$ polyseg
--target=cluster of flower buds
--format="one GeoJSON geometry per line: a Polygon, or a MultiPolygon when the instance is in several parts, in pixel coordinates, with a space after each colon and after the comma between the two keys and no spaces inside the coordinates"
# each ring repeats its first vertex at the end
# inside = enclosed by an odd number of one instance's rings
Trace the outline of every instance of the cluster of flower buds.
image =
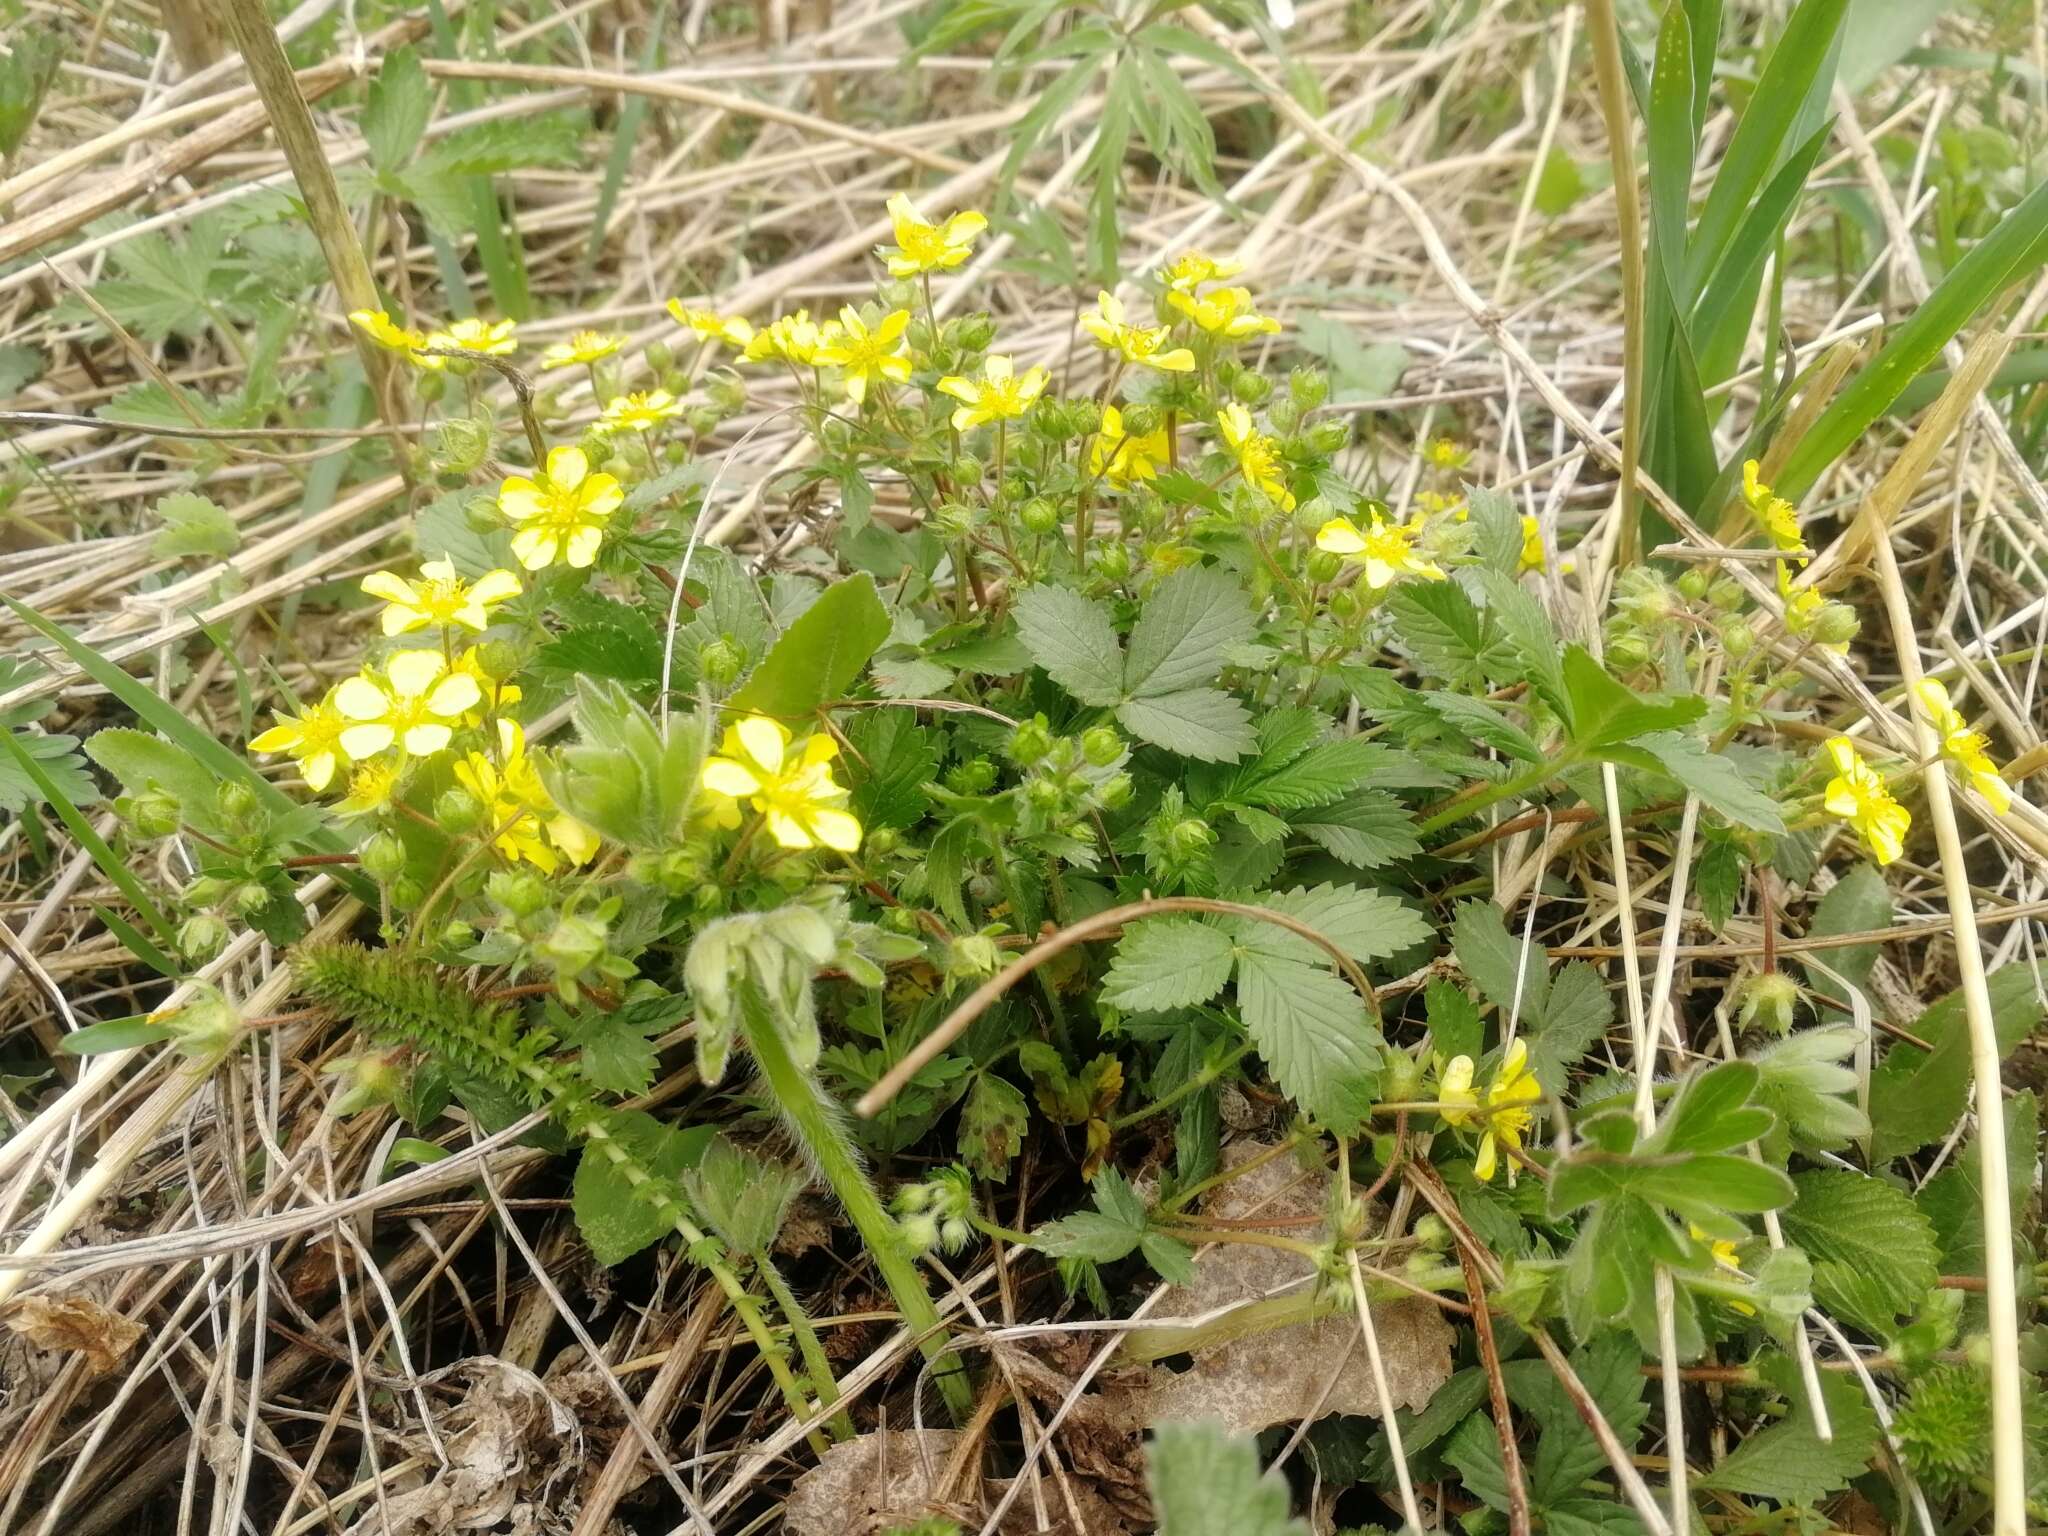
{"type": "Polygon", "coordinates": [[[1044,714],[1037,714],[1017,725],[1007,750],[1012,761],[1024,771],[1016,792],[1019,808],[1019,830],[1025,836],[1093,835],[1087,824],[1096,813],[1117,810],[1128,803],[1133,788],[1122,766],[1130,753],[1121,735],[1109,726],[1093,726],[1077,737],[1054,735],[1044,714]]]}
{"type": "Polygon", "coordinates": [[[970,1177],[965,1169],[956,1166],[942,1170],[926,1181],[900,1187],[893,1200],[900,1233],[912,1251],[921,1254],[936,1248],[948,1254],[959,1251],[973,1238],[973,1197],[970,1177]]]}

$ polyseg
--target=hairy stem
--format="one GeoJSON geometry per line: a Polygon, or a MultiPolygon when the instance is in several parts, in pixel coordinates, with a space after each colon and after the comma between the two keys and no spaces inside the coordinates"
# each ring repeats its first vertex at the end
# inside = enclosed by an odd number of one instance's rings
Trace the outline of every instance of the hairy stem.
{"type": "MultiPolygon", "coordinates": [[[[755,1255],[755,1260],[764,1284],[788,1321],[818,1400],[825,1407],[835,1407],[840,1399],[836,1378],[814,1326],[768,1252],[755,1255]]],[[[827,1427],[835,1440],[851,1439],[855,1432],[849,1415],[842,1409],[829,1422],[827,1427]]]]}

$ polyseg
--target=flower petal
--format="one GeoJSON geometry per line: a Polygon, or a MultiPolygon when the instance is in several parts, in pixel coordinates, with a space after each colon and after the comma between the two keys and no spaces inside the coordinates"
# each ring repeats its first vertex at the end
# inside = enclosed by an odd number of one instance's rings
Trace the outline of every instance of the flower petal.
{"type": "Polygon", "coordinates": [[[810,826],[818,841],[830,848],[843,852],[853,852],[859,847],[862,831],[860,824],[852,814],[839,810],[814,807],[807,812],[810,826]]]}
{"type": "Polygon", "coordinates": [[[778,722],[762,715],[750,715],[741,720],[734,728],[749,757],[767,774],[773,776],[781,771],[790,737],[788,730],[778,722]]]}
{"type": "Polygon", "coordinates": [[[380,598],[388,602],[407,605],[416,605],[419,601],[418,593],[411,583],[392,571],[378,571],[367,576],[360,582],[360,589],[368,595],[380,598]]]}
{"type": "Polygon", "coordinates": [[[563,445],[552,449],[548,455],[546,467],[547,478],[555,486],[564,490],[575,490],[589,473],[588,458],[581,448],[571,445],[563,445]]]}
{"type": "Polygon", "coordinates": [[[480,686],[475,678],[466,673],[454,673],[441,680],[434,688],[427,700],[427,708],[435,714],[447,718],[458,717],[478,705],[482,698],[480,686]]]}
{"type": "Polygon", "coordinates": [[[576,527],[567,538],[567,562],[572,568],[581,569],[587,568],[593,564],[602,545],[603,533],[601,529],[593,526],[576,527]]]}
{"type": "Polygon", "coordinates": [[[427,649],[414,649],[394,653],[387,661],[385,671],[395,693],[404,698],[416,698],[424,695],[447,668],[447,660],[441,652],[427,649]]]}
{"type": "Polygon", "coordinates": [[[715,793],[738,799],[749,797],[759,792],[762,786],[759,778],[744,765],[730,758],[712,757],[705,761],[701,774],[701,785],[715,793]]]}
{"type": "Polygon", "coordinates": [[[339,744],[352,760],[360,761],[375,756],[390,747],[396,738],[393,728],[380,720],[349,727],[339,734],[339,744]]]}
{"type": "Polygon", "coordinates": [[[523,585],[515,574],[509,570],[499,569],[488,573],[477,581],[470,589],[470,596],[473,601],[486,604],[494,604],[518,595],[523,591],[523,585]]]}
{"type": "Polygon", "coordinates": [[[372,721],[380,719],[389,709],[390,699],[386,691],[370,678],[360,675],[345,680],[336,688],[334,696],[335,705],[342,715],[353,721],[372,721]]]}

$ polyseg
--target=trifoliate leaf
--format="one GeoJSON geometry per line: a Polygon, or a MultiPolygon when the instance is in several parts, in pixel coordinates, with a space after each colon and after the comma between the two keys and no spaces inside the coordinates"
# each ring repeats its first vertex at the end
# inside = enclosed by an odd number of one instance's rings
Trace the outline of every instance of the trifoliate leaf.
{"type": "Polygon", "coordinates": [[[1552,979],[1537,1015],[1524,1015],[1531,1020],[1529,1064],[1541,1083],[1554,1087],[1563,1085],[1568,1070],[1582,1060],[1611,1025],[1615,1010],[1607,985],[1597,969],[1585,961],[1571,961],[1559,969],[1552,979]]]}
{"type": "Polygon", "coordinates": [[[1108,1168],[1091,1185],[1095,1210],[1077,1212],[1034,1229],[1033,1247],[1056,1258],[1079,1258],[1098,1264],[1118,1261],[1137,1249],[1146,1232],[1148,1217],[1144,1203],[1119,1171],[1108,1168]]]}
{"type": "Polygon", "coordinates": [[[1307,1536],[1307,1527],[1290,1516],[1288,1487],[1283,1479],[1261,1474],[1254,1441],[1229,1435],[1214,1421],[1161,1424],[1147,1450],[1148,1482],[1158,1520],[1158,1536],[1307,1536]]]}
{"type": "Polygon", "coordinates": [[[1146,601],[1132,631],[1124,667],[1123,690],[1128,697],[1158,698],[1211,682],[1221,670],[1232,650],[1255,632],[1256,620],[1237,576],[1215,567],[1185,566],[1170,572],[1146,601]]]}
{"type": "Polygon", "coordinates": [[[1405,583],[1397,588],[1387,606],[1399,638],[1424,671],[1433,678],[1459,688],[1478,687],[1513,673],[1513,653],[1502,632],[1495,609],[1480,609],[1457,581],[1405,583]]]}
{"type": "Polygon", "coordinates": [[[1123,654],[1108,607],[1068,588],[1048,584],[1030,588],[1017,597],[1015,606],[1018,634],[1035,663],[1068,693],[1084,704],[1107,706],[1117,704],[1123,696],[1123,654]]]}
{"type": "Polygon", "coordinates": [[[1476,574],[1490,611],[1508,648],[1512,651],[1522,676],[1542,700],[1562,717],[1568,714],[1569,702],[1563,679],[1559,645],[1554,627],[1541,605],[1514,576],[1503,570],[1487,569],[1476,574]]]}
{"type": "Polygon", "coordinates": [[[1212,999],[1228,980],[1235,955],[1230,936],[1220,928],[1188,918],[1165,917],[1142,920],[1125,931],[1103,985],[1103,999],[1117,1006],[1137,1011],[1161,1011],[1195,1006],[1212,999]]]}
{"type": "Polygon", "coordinates": [[[153,553],[160,558],[171,559],[194,555],[223,556],[231,554],[240,546],[240,535],[231,515],[209,498],[189,492],[179,492],[160,498],[153,510],[164,524],[152,544],[153,553]]]}
{"type": "Polygon", "coordinates": [[[1635,744],[1650,753],[1662,768],[1687,789],[1698,795],[1702,803],[1732,822],[1751,829],[1776,834],[1784,833],[1784,824],[1778,804],[1744,778],[1732,758],[1712,751],[1699,739],[1674,731],[1658,731],[1636,736],[1635,744]]]}
{"type": "MultiPolygon", "coordinates": [[[[101,796],[77,751],[78,739],[66,734],[42,734],[17,729],[9,734],[14,744],[39,767],[54,789],[75,805],[92,804],[101,796]]],[[[22,769],[12,753],[0,752],[0,811],[18,814],[30,805],[44,802],[43,789],[22,769]]]]}

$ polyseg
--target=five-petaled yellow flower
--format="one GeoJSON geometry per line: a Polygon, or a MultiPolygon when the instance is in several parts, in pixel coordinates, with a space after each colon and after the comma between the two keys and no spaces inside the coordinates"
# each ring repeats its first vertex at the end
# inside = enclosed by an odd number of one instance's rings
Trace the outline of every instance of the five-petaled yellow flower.
{"type": "Polygon", "coordinates": [[[1939,737],[1939,754],[1959,766],[1973,788],[1989,802],[1996,814],[2004,815],[2012,805],[2012,791],[1987,753],[1988,737],[1972,728],[1953,706],[1945,686],[1938,678],[1923,678],[1914,691],[1939,737]]]}
{"type": "Polygon", "coordinates": [[[490,609],[523,591],[518,577],[508,570],[492,570],[472,585],[459,578],[452,560],[445,556],[422,564],[418,580],[409,580],[390,571],[378,571],[363,579],[360,590],[387,603],[381,619],[383,634],[392,636],[431,626],[461,626],[478,632],[490,625],[490,609]]]}
{"type": "Polygon", "coordinates": [[[427,339],[428,353],[462,351],[492,356],[510,355],[517,350],[516,322],[512,320],[489,322],[473,317],[456,320],[445,328],[432,332],[427,339]]]}
{"type": "Polygon", "coordinates": [[[835,340],[839,329],[837,321],[821,326],[812,320],[807,309],[799,309],[788,315],[782,316],[756,332],[743,351],[744,361],[757,362],[780,359],[799,365],[815,365],[820,348],[835,340]]]}
{"type": "Polygon", "coordinates": [[[340,761],[342,733],[349,723],[336,706],[332,690],[326,696],[295,714],[280,710],[274,713],[275,725],[249,742],[252,750],[268,754],[281,752],[289,754],[298,764],[305,783],[316,792],[323,791],[332,780],[340,761]]]}
{"type": "Polygon", "coordinates": [[[1230,339],[1238,339],[1262,333],[1277,333],[1281,328],[1277,319],[1261,315],[1253,308],[1249,291],[1241,287],[1224,287],[1203,296],[1171,288],[1166,296],[1169,304],[1206,333],[1230,339]]]}
{"type": "Polygon", "coordinates": [[[969,258],[974,240],[988,227],[984,214],[970,210],[956,212],[939,225],[927,224],[906,195],[899,193],[889,199],[887,205],[896,238],[896,246],[877,248],[891,276],[901,278],[958,267],[969,258]]]}
{"type": "Polygon", "coordinates": [[[1469,462],[1470,453],[1449,436],[1438,436],[1430,441],[1423,450],[1423,457],[1430,466],[1439,470],[1452,471],[1462,468],[1469,462]]]}
{"type": "MultiPolygon", "coordinates": [[[[1490,1181],[1498,1165],[1501,1145],[1517,1153],[1534,1118],[1530,1106],[1541,1100],[1543,1091],[1535,1074],[1527,1067],[1527,1042],[1518,1038],[1509,1046],[1483,1098],[1473,1089],[1474,1064],[1470,1056],[1459,1055],[1441,1069],[1438,1088],[1439,1116],[1447,1125],[1461,1128],[1483,1117],[1482,1134],[1474,1164],[1474,1175],[1482,1181],[1490,1181]]],[[[1516,1180],[1516,1164],[1511,1156],[1507,1168],[1510,1185],[1516,1180]]]]}
{"type": "Polygon", "coordinates": [[[531,571],[562,561],[575,568],[586,568],[595,561],[609,518],[624,501],[624,491],[617,478],[605,472],[591,473],[585,452],[573,446],[558,446],[550,451],[545,468],[534,477],[512,476],[501,483],[497,506],[517,527],[512,540],[512,552],[531,571]]]}
{"type": "Polygon", "coordinates": [[[1911,824],[1910,812],[1893,798],[1883,779],[1862,759],[1850,737],[1839,735],[1829,739],[1824,747],[1837,772],[1826,786],[1824,804],[1827,811],[1851,825],[1881,867],[1901,857],[1904,837],[1911,824]]]}
{"type": "Polygon", "coordinates": [[[1155,478],[1158,470],[1170,461],[1170,447],[1167,433],[1163,424],[1150,433],[1133,435],[1127,433],[1121,411],[1115,405],[1103,408],[1099,429],[1091,444],[1089,470],[1091,475],[1106,475],[1112,484],[1123,486],[1155,478]]]}
{"type": "Polygon", "coordinates": [[[712,310],[686,306],[678,299],[669,299],[666,307],[671,316],[705,342],[726,344],[742,350],[754,339],[755,329],[745,317],[722,315],[712,310]]]}
{"type": "Polygon", "coordinates": [[[1163,350],[1170,338],[1170,329],[1164,326],[1145,327],[1128,323],[1123,302],[1108,291],[1099,291],[1097,313],[1082,315],[1080,326],[1103,347],[1116,353],[1128,364],[1172,372],[1189,372],[1195,370],[1196,362],[1193,352],[1185,346],[1163,350]]]}
{"type": "Polygon", "coordinates": [[[424,352],[428,344],[428,337],[420,331],[398,324],[383,310],[358,310],[349,313],[348,319],[368,337],[390,350],[401,352],[418,365],[438,369],[441,360],[425,358],[424,352]]]}
{"type": "Polygon", "coordinates": [[[340,746],[354,760],[373,757],[396,744],[409,755],[428,756],[448,747],[454,725],[481,700],[475,678],[451,670],[441,651],[421,649],[396,652],[387,659],[381,677],[366,672],[345,680],[336,688],[333,701],[349,723],[339,736],[340,746]]]}
{"type": "Polygon", "coordinates": [[[1417,551],[1414,544],[1423,532],[1424,520],[1419,515],[1404,523],[1391,521],[1375,511],[1363,531],[1348,518],[1339,517],[1326,522],[1317,534],[1317,547],[1363,565],[1366,585],[1376,590],[1385,588],[1404,575],[1414,575],[1429,580],[1445,580],[1443,569],[1417,551]]]}
{"type": "Polygon", "coordinates": [[[1046,368],[1034,364],[1021,375],[1016,374],[1012,357],[993,354],[985,359],[982,378],[977,381],[950,375],[938,381],[938,391],[963,402],[951,415],[952,428],[962,432],[987,422],[1020,419],[1044,392],[1050,378],[1046,368]]]}
{"type": "Polygon", "coordinates": [[[606,405],[597,425],[604,432],[627,431],[645,433],[681,414],[685,407],[683,402],[666,390],[629,393],[615,397],[606,405]]]}
{"type": "Polygon", "coordinates": [[[618,353],[628,339],[622,335],[591,330],[578,330],[568,340],[551,344],[544,349],[541,358],[541,369],[546,370],[594,363],[618,353]]]}
{"type": "Polygon", "coordinates": [[[498,722],[499,752],[497,762],[484,752],[470,751],[454,768],[455,779],[481,804],[494,846],[511,861],[524,860],[551,874],[564,856],[573,864],[583,864],[595,855],[600,841],[593,829],[557,808],[526,753],[523,732],[518,723],[502,717],[498,722]]]}
{"type": "MultiPolygon", "coordinates": [[[[1753,459],[1744,462],[1743,483],[1745,500],[1775,548],[1784,551],[1799,550],[1804,546],[1795,508],[1789,501],[1774,494],[1771,488],[1760,480],[1760,463],[1753,459]]],[[[1802,566],[1808,562],[1802,557],[1796,562],[1802,566]]]]}
{"type": "Polygon", "coordinates": [[[782,847],[801,850],[820,845],[848,852],[858,848],[862,830],[856,818],[843,808],[850,792],[833,779],[830,766],[838,744],[824,732],[811,736],[793,758],[790,753],[791,733],[779,721],[751,714],[726,730],[719,755],[706,759],[700,779],[705,790],[729,800],[747,799],[764,816],[768,834],[782,847]]]}
{"type": "MultiPolygon", "coordinates": [[[[1688,1231],[1693,1240],[1706,1246],[1716,1267],[1740,1275],[1741,1269],[1736,1242],[1728,1239],[1715,1239],[1695,1223],[1688,1222],[1688,1231]]],[[[1756,1307],[1746,1302],[1731,1300],[1726,1303],[1735,1311],[1744,1315],[1755,1316],[1756,1307]]]]}
{"type": "Polygon", "coordinates": [[[816,349],[814,363],[841,368],[846,397],[857,406],[863,403],[870,384],[879,381],[905,383],[910,377],[910,360],[899,348],[911,318],[908,309],[897,309],[881,317],[871,329],[850,305],[840,310],[838,335],[816,349]]]}
{"type": "Polygon", "coordinates": [[[1176,257],[1163,271],[1169,290],[1192,294],[1206,282],[1223,280],[1241,274],[1244,268],[1242,263],[1228,258],[1212,258],[1198,251],[1189,250],[1176,257]]]}
{"type": "Polygon", "coordinates": [[[1276,445],[1271,437],[1256,430],[1246,406],[1233,402],[1218,413],[1218,424],[1221,435],[1245,482],[1270,496],[1285,510],[1293,510],[1295,498],[1284,477],[1276,445]]]}
{"type": "Polygon", "coordinates": [[[1547,567],[1547,561],[1539,517],[1525,513],[1521,518],[1522,545],[1518,561],[1518,574],[1544,571],[1547,567]]]}

